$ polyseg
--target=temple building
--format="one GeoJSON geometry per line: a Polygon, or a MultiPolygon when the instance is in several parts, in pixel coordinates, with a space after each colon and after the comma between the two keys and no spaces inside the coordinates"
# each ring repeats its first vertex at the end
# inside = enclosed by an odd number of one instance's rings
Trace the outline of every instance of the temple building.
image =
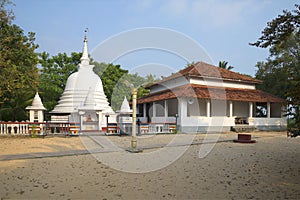
{"type": "Polygon", "coordinates": [[[90,65],[90,60],[88,55],[87,40],[85,35],[84,42],[83,53],[81,58],[81,62],[78,67],[78,71],[70,75],[67,80],[66,86],[62,95],[58,103],[55,107],[51,112],[51,122],[64,122],[73,123],[79,125],[81,131],[88,130],[102,130],[102,128],[106,127],[106,119],[105,115],[109,115],[109,121],[114,122],[116,121],[114,112],[110,106],[106,96],[104,92],[102,82],[99,76],[94,73],[93,69],[94,65],[90,65]]]}
{"type": "Polygon", "coordinates": [[[138,99],[137,105],[139,119],[144,123],[149,122],[157,126],[168,123],[176,123],[178,131],[187,132],[228,131],[240,127],[242,131],[248,128],[260,130],[281,130],[286,129],[287,123],[284,116],[285,104],[285,100],[272,95],[263,91],[256,89],[256,85],[262,83],[259,80],[215,66],[203,62],[199,62],[189,66],[170,76],[148,86],[150,90],[150,95],[138,99]]]}

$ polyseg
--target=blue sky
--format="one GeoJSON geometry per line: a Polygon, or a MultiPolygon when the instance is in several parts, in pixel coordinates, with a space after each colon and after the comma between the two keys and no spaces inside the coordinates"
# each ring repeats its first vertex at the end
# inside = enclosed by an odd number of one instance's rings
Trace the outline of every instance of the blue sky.
{"type": "MultiPolygon", "coordinates": [[[[277,17],[284,9],[293,10],[295,1],[283,0],[198,0],[110,0],[12,0],[17,5],[13,8],[16,18],[14,23],[18,24],[25,32],[31,31],[36,33],[36,42],[39,46],[38,52],[46,51],[55,56],[59,52],[69,53],[82,51],[82,44],[85,27],[88,27],[89,51],[107,39],[122,32],[143,27],[158,27],[173,30],[188,36],[200,44],[212,59],[213,64],[217,65],[220,60],[224,60],[234,67],[234,71],[247,74],[254,75],[255,71],[255,64],[268,56],[268,51],[250,46],[248,42],[256,42],[267,22],[277,17]]],[[[151,72],[151,63],[159,63],[158,67],[152,69],[173,72],[185,67],[186,61],[172,55],[158,51],[152,52],[147,50],[128,54],[113,62],[133,72],[137,66],[144,66],[151,72]],[[165,66],[164,70],[161,66],[165,66]]]]}

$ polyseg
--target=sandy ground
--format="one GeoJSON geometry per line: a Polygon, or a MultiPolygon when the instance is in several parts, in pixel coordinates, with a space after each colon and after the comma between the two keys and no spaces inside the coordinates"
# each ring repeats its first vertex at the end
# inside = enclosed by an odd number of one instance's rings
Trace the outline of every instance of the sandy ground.
{"type": "MultiPolygon", "coordinates": [[[[196,135],[194,142],[198,144],[191,145],[181,157],[167,167],[156,171],[145,173],[126,173],[113,169],[97,160],[91,155],[80,155],[4,161],[0,161],[0,199],[135,199],[300,199],[300,138],[287,138],[285,133],[274,133],[256,133],[252,134],[257,143],[251,144],[243,144],[231,142],[237,137],[236,133],[222,134],[211,152],[204,158],[199,159],[199,151],[205,135],[196,135]]],[[[66,138],[52,137],[44,138],[0,138],[0,155],[77,150],[84,149],[80,137],[66,138]]],[[[156,136],[144,136],[138,137],[138,146],[153,147],[147,150],[155,151],[160,148],[153,148],[157,144],[166,144],[173,139],[174,135],[158,135],[156,136]]],[[[130,145],[130,137],[112,137],[108,139],[121,147],[125,148],[130,145]]]]}

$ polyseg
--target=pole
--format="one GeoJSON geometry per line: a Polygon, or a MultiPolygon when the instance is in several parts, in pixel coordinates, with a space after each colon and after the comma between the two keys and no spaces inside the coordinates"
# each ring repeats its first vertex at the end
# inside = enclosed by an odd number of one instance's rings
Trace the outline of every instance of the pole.
{"type": "Polygon", "coordinates": [[[138,89],[134,88],[132,94],[132,108],[133,112],[132,113],[132,136],[131,145],[132,149],[134,149],[135,150],[137,146],[136,131],[136,104],[137,94],[137,90],[138,89]]]}
{"type": "Polygon", "coordinates": [[[106,134],[108,134],[108,121],[109,115],[107,114],[105,115],[106,119],[106,134]]]}
{"type": "Polygon", "coordinates": [[[177,134],[178,129],[177,125],[178,121],[178,114],[175,114],[175,130],[177,134]]]}

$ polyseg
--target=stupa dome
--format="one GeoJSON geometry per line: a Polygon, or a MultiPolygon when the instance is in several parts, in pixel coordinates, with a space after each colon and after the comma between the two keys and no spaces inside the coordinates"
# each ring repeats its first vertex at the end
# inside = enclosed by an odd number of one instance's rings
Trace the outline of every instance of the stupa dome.
{"type": "Polygon", "coordinates": [[[87,51],[87,41],[86,36],[84,40],[84,44],[83,53],[81,59],[81,63],[79,64],[78,71],[72,74],[68,77],[65,89],[58,103],[55,107],[51,113],[66,113],[64,114],[78,112],[78,108],[83,107],[88,95],[94,97],[91,99],[88,101],[94,101],[89,103],[93,104],[93,110],[99,110],[105,113],[114,113],[109,104],[106,95],[104,94],[102,82],[99,76],[94,73],[93,69],[94,65],[89,65],[89,59],[87,51]]]}
{"type": "Polygon", "coordinates": [[[127,99],[126,96],[125,96],[120,109],[120,113],[132,113],[132,110],[131,110],[127,99]]]}
{"type": "Polygon", "coordinates": [[[37,91],[36,93],[31,106],[27,106],[26,109],[29,110],[46,110],[46,108],[44,107],[40,97],[37,91]]]}

